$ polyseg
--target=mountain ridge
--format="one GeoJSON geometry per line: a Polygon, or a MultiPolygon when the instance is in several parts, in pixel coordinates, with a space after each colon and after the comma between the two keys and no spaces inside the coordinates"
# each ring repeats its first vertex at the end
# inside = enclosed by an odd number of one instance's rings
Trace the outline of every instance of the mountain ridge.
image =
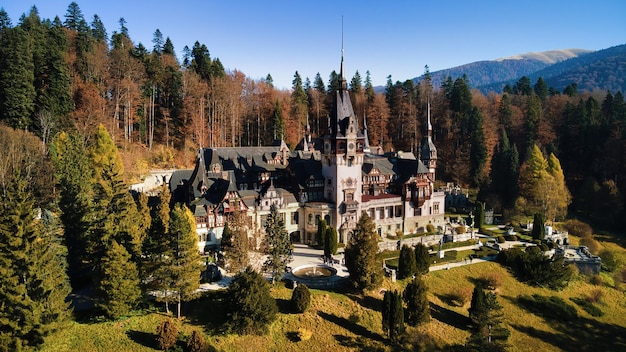
{"type": "MultiPolygon", "coordinates": [[[[626,43],[608,48],[594,51],[579,48],[552,50],[540,52],[529,52],[491,60],[477,61],[447,69],[430,72],[433,86],[439,88],[448,76],[454,80],[465,75],[471,87],[478,89],[485,94],[492,92],[500,93],[505,85],[512,85],[524,76],[529,77],[533,85],[539,77],[543,78],[549,86],[561,91],[570,84],[576,83],[580,91],[626,91],[626,43]]],[[[418,84],[425,76],[408,78],[418,84]]],[[[384,87],[377,87],[376,91],[384,91],[384,87]]]]}

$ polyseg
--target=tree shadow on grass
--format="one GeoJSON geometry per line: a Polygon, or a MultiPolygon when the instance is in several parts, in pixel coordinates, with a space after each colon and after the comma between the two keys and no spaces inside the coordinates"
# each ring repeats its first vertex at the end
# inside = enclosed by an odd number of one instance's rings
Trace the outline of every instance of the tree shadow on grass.
{"type": "Polygon", "coordinates": [[[385,341],[384,337],[379,334],[373,332],[364,327],[352,322],[347,319],[323,312],[318,312],[318,315],[326,320],[346,329],[347,330],[359,336],[376,341],[383,342],[385,341]]]}
{"type": "Polygon", "coordinates": [[[365,308],[377,311],[382,311],[382,300],[369,296],[364,296],[360,294],[346,293],[345,296],[346,296],[360,305],[365,308]]]}
{"type": "Polygon", "coordinates": [[[467,330],[470,322],[469,318],[463,315],[449,309],[443,307],[434,303],[430,302],[430,307],[431,317],[444,323],[459,329],[463,330],[467,330]]]}
{"type": "Polygon", "coordinates": [[[228,311],[225,301],[225,292],[219,291],[204,292],[201,296],[189,302],[183,303],[184,314],[191,324],[204,327],[205,332],[210,335],[222,333],[224,329],[224,324],[226,321],[226,315],[228,311]]]}
{"type": "Polygon", "coordinates": [[[532,326],[510,325],[515,329],[530,336],[541,340],[563,350],[572,351],[626,351],[626,328],[622,326],[600,322],[596,320],[578,316],[573,308],[563,301],[537,295],[532,296],[504,297],[528,311],[544,319],[556,332],[540,330],[532,326]]]}
{"type": "Polygon", "coordinates": [[[292,306],[291,300],[277,298],[276,301],[278,308],[280,313],[285,314],[290,314],[294,313],[292,306]]]}
{"type": "Polygon", "coordinates": [[[154,349],[159,349],[156,341],[156,335],[150,333],[134,330],[129,330],[126,334],[133,341],[146,347],[154,349]]]}
{"type": "Polygon", "coordinates": [[[359,351],[364,351],[381,352],[386,351],[385,347],[379,342],[375,342],[364,340],[363,337],[358,336],[356,337],[350,337],[342,335],[333,335],[337,342],[342,346],[359,351]]]}
{"type": "Polygon", "coordinates": [[[435,293],[435,296],[448,306],[460,307],[464,306],[460,304],[455,296],[451,294],[443,294],[435,293]]]}

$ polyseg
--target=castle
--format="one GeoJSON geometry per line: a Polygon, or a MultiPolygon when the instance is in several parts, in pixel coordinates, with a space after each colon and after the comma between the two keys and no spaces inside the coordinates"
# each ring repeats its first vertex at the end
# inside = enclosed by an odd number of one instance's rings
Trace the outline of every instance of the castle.
{"type": "Polygon", "coordinates": [[[358,119],[354,112],[344,75],[342,54],[339,88],[336,93],[326,133],[314,141],[307,124],[304,138],[295,150],[290,150],[282,140],[269,147],[202,148],[198,153],[194,170],[175,171],[169,180],[174,201],[186,203],[195,215],[200,250],[219,246],[224,225],[235,210],[243,214],[250,238],[256,239],[258,247],[261,242],[266,220],[272,205],[277,207],[292,241],[310,244],[314,243],[318,219],[325,219],[328,225],[337,229],[339,243],[347,243],[350,233],[363,213],[368,214],[375,224],[377,233],[381,238],[424,231],[427,225],[444,226],[444,193],[434,189],[437,152],[432,140],[429,106],[425,133],[418,158],[411,152],[400,152],[384,154],[372,153],[370,149],[365,118],[361,130],[358,125],[358,119]]]}

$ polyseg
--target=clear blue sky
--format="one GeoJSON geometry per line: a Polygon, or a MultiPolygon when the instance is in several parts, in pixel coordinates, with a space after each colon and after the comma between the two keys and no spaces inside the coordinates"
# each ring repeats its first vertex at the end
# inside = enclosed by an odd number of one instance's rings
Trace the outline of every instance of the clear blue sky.
{"type": "MultiPolygon", "coordinates": [[[[408,0],[404,1],[360,0],[331,1],[261,0],[202,1],[182,0],[110,0],[104,1],[82,0],[77,2],[88,24],[96,13],[103,21],[109,35],[119,29],[119,19],[124,16],[131,40],[152,49],[153,34],[157,28],[172,41],[178,54],[185,45],[192,47],[195,41],[206,44],[213,58],[218,57],[228,70],[238,69],[253,79],[263,78],[270,72],[277,88],[290,88],[296,69],[305,78],[313,80],[318,71],[327,84],[331,70],[339,71],[342,40],[342,17],[346,75],[349,80],[358,69],[364,79],[368,69],[374,85],[385,85],[387,75],[400,82],[423,74],[425,65],[429,65],[431,72],[481,60],[490,60],[529,52],[576,48],[598,50],[626,43],[626,0],[583,0],[467,1],[408,0]]],[[[52,19],[58,15],[63,22],[70,0],[4,0],[1,4],[16,26],[20,16],[35,5],[41,17],[52,19]]]]}

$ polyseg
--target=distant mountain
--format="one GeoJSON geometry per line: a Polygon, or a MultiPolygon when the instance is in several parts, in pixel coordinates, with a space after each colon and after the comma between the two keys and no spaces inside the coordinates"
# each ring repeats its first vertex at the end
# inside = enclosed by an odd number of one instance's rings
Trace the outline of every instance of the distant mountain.
{"type": "MultiPolygon", "coordinates": [[[[439,71],[431,72],[434,87],[438,87],[449,75],[453,80],[465,74],[471,87],[480,89],[484,94],[490,91],[501,92],[505,84],[513,85],[523,76],[529,77],[533,85],[540,76],[544,78],[548,85],[562,91],[564,87],[572,83],[578,84],[578,90],[594,91],[595,89],[626,92],[626,44],[602,50],[596,51],[581,49],[555,50],[543,52],[534,52],[488,61],[481,61],[439,71]]],[[[424,76],[412,79],[418,83],[424,76]]]]}

